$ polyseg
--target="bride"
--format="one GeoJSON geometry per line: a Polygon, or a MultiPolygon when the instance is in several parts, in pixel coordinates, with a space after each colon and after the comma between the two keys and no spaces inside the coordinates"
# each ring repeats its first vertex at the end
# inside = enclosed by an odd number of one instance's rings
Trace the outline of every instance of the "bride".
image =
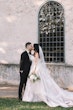
{"type": "Polygon", "coordinates": [[[50,75],[50,71],[46,66],[44,59],[44,57],[42,49],[39,45],[40,44],[34,44],[34,53],[33,57],[32,55],[29,55],[30,59],[32,60],[32,64],[30,72],[28,78],[26,87],[23,97],[22,101],[29,102],[38,102],[42,101],[48,105],[48,106],[53,107],[61,106],[64,107],[72,107],[73,105],[73,93],[62,89],[59,87],[50,75]]]}

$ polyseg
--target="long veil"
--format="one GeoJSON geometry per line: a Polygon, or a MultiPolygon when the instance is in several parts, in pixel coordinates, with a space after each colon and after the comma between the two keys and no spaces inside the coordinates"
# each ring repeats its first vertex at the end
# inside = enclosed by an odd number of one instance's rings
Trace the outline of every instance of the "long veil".
{"type": "Polygon", "coordinates": [[[39,46],[39,53],[41,62],[43,66],[47,73],[48,73],[48,68],[47,68],[44,56],[43,51],[40,45],[39,46]]]}
{"type": "Polygon", "coordinates": [[[40,45],[39,47],[39,51],[40,59],[42,63],[45,63],[43,51],[40,45]]]}
{"type": "Polygon", "coordinates": [[[46,67],[46,70],[48,70],[46,64],[44,56],[43,51],[40,45],[39,46],[39,53],[41,62],[43,65],[45,69],[46,67]]]}

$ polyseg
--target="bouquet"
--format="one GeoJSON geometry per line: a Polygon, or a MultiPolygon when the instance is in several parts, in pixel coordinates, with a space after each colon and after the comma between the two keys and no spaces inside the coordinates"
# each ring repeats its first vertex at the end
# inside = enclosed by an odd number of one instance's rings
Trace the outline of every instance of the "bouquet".
{"type": "Polygon", "coordinates": [[[28,78],[29,78],[31,82],[34,82],[41,79],[36,75],[38,74],[35,73],[33,73],[29,75],[28,78]]]}

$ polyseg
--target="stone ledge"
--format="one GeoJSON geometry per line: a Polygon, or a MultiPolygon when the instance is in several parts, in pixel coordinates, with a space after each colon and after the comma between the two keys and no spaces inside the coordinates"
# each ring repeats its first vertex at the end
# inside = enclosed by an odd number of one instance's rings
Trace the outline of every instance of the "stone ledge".
{"type": "MultiPolygon", "coordinates": [[[[72,65],[65,63],[46,63],[46,65],[51,66],[60,66],[69,67],[73,67],[73,65],[72,65]]],[[[0,65],[7,66],[18,66],[19,68],[19,64],[14,64],[16,63],[12,64],[14,63],[6,64],[0,63],[0,65]]]]}
{"type": "Polygon", "coordinates": [[[49,66],[60,66],[69,67],[73,67],[73,65],[71,65],[64,63],[45,63],[49,66]]]}

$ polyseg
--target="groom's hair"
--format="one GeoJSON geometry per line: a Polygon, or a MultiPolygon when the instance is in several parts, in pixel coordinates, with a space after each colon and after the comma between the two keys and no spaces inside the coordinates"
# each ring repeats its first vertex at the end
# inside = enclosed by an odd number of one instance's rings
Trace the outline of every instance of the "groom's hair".
{"type": "Polygon", "coordinates": [[[27,42],[25,45],[26,49],[27,47],[27,46],[31,44],[31,42],[27,42]]]}

